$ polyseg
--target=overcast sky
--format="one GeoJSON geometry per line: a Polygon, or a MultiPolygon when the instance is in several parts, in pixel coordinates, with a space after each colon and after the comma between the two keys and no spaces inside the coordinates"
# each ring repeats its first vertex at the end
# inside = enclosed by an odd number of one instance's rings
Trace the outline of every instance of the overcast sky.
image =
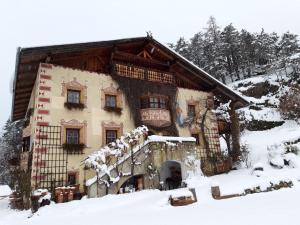
{"type": "Polygon", "coordinates": [[[37,0],[1,0],[0,5],[0,74],[1,78],[0,87],[0,126],[2,127],[11,114],[11,93],[10,88],[14,71],[16,48],[23,47],[104,40],[138,36],[145,36],[146,32],[151,30],[154,37],[162,42],[174,42],[181,36],[188,38],[205,27],[209,16],[214,16],[221,28],[232,22],[238,29],[245,28],[251,32],[259,31],[262,27],[268,32],[275,31],[279,33],[287,31],[300,34],[300,0],[177,0],[150,0],[146,1],[140,0],[84,0],[80,1],[72,0],[53,0],[49,1],[37,0]]]}

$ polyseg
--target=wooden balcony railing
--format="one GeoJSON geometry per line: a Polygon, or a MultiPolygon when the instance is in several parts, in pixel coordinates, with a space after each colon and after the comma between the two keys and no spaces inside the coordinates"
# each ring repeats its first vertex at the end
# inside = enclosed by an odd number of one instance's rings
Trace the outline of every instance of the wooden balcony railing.
{"type": "Polygon", "coordinates": [[[117,75],[132,78],[144,80],[146,80],[154,82],[166,83],[171,84],[175,84],[175,79],[173,75],[173,74],[166,72],[150,69],[149,69],[142,67],[135,66],[124,64],[119,63],[115,63],[114,66],[115,71],[117,75]]]}

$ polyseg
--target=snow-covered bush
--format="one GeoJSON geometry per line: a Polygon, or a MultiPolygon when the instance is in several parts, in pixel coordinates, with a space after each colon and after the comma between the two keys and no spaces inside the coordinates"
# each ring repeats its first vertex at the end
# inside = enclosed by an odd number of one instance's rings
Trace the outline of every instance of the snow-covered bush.
{"type": "Polygon", "coordinates": [[[276,145],[276,144],[267,147],[268,153],[268,157],[270,165],[271,165],[277,168],[283,168],[284,164],[283,154],[285,153],[284,148],[283,149],[281,145],[276,145]]]}
{"type": "Polygon", "coordinates": [[[252,174],[258,177],[262,176],[264,172],[264,167],[262,163],[257,163],[253,165],[252,174]]]}
{"type": "Polygon", "coordinates": [[[297,85],[292,85],[289,90],[289,91],[284,94],[280,99],[279,109],[282,116],[286,119],[290,119],[297,120],[299,123],[300,117],[300,87],[297,83],[297,85]]]}
{"type": "Polygon", "coordinates": [[[239,159],[240,165],[242,167],[250,168],[251,166],[250,152],[249,149],[248,144],[244,143],[245,144],[242,144],[240,148],[241,150],[241,155],[239,159]]]}
{"type": "Polygon", "coordinates": [[[300,168],[300,158],[296,155],[293,153],[288,153],[284,155],[284,159],[287,165],[288,163],[289,167],[294,168],[300,168]]]}

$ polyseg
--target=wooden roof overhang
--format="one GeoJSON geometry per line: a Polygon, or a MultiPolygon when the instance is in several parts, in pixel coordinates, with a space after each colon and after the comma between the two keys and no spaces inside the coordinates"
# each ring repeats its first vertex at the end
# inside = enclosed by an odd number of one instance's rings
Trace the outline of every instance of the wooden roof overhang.
{"type": "Polygon", "coordinates": [[[50,63],[55,65],[59,65],[77,68],[87,68],[86,70],[96,72],[111,73],[111,61],[122,61],[135,62],[140,65],[147,67],[154,67],[165,71],[169,71],[175,74],[181,80],[189,82],[192,88],[211,91],[222,98],[230,99],[235,102],[238,108],[242,107],[248,104],[246,100],[223,84],[196,66],[167,47],[151,37],[139,37],[133,38],[96,42],[73,44],[26,48],[18,48],[16,59],[15,76],[14,80],[12,106],[12,111],[11,116],[13,121],[21,119],[25,117],[32,90],[34,85],[38,69],[40,63],[50,63]],[[140,57],[141,54],[146,54],[146,57],[140,57]],[[91,62],[97,61],[96,66],[91,62]],[[78,65],[87,63],[92,65],[78,65]]]}

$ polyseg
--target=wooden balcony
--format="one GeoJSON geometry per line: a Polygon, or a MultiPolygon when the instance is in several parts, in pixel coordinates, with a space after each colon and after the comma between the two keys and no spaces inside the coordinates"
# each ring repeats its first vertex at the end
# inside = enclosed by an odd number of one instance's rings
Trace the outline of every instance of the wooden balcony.
{"type": "Polygon", "coordinates": [[[171,120],[170,111],[165,109],[155,108],[148,108],[146,109],[141,109],[140,111],[141,117],[141,121],[146,125],[148,125],[156,127],[165,127],[170,125],[171,124],[171,120]]]}
{"type": "Polygon", "coordinates": [[[165,83],[170,84],[175,84],[175,79],[173,74],[165,71],[161,71],[138,66],[129,65],[127,64],[115,63],[114,65],[114,69],[117,75],[136,79],[145,80],[153,82],[165,83]]]}

